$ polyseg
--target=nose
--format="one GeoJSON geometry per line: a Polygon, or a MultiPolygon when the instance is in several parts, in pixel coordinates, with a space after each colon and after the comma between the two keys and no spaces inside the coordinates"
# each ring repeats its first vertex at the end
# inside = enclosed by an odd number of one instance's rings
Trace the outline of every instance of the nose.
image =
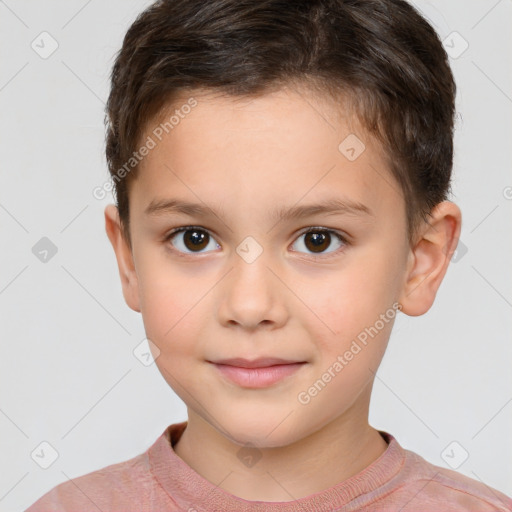
{"type": "Polygon", "coordinates": [[[217,291],[218,295],[216,303],[218,320],[220,324],[226,327],[233,326],[249,330],[261,328],[272,330],[283,326],[288,318],[286,303],[286,289],[281,280],[276,277],[277,272],[263,252],[255,261],[249,262],[245,260],[237,254],[233,254],[233,268],[220,284],[217,291]]]}

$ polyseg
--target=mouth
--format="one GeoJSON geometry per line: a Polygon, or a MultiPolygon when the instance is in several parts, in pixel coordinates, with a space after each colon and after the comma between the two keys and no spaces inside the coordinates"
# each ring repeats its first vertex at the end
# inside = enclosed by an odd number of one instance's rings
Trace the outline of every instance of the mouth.
{"type": "Polygon", "coordinates": [[[251,360],[240,358],[234,358],[215,361],[209,361],[223,377],[236,384],[241,387],[248,388],[263,388],[271,386],[295,373],[308,363],[304,361],[287,360],[278,358],[262,358],[251,360]]]}

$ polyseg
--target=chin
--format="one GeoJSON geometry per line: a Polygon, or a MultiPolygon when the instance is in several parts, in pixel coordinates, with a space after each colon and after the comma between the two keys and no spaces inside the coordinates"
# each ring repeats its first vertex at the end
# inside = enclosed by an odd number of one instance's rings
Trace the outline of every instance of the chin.
{"type": "Polygon", "coordinates": [[[296,429],[295,423],[297,419],[292,420],[293,412],[287,420],[286,415],[279,417],[278,415],[260,414],[255,413],[252,417],[248,416],[244,417],[233,417],[225,416],[222,425],[228,432],[220,432],[232,442],[242,446],[250,445],[254,447],[269,448],[283,447],[293,443],[301,439],[306,433],[296,429]]]}

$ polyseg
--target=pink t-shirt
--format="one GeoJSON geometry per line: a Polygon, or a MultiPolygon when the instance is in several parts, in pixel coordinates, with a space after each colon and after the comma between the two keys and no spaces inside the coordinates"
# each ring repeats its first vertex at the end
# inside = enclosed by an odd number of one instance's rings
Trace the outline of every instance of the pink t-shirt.
{"type": "Polygon", "coordinates": [[[367,468],[345,481],[323,491],[294,501],[280,502],[249,501],[233,496],[205,479],[188,466],[172,449],[188,423],[171,424],[146,452],[127,461],[112,465],[60,484],[39,499],[26,512],[94,511],[107,512],[212,512],[216,511],[235,512],[331,512],[335,511],[396,512],[455,512],[462,511],[481,512],[512,511],[512,499],[478,481],[449,470],[431,464],[415,453],[402,448],[393,436],[385,432],[379,431],[388,444],[387,450],[367,468]]]}

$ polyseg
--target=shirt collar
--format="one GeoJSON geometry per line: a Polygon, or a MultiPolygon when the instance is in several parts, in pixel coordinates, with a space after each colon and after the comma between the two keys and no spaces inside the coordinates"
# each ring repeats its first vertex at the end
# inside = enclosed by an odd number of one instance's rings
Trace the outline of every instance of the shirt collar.
{"type": "Polygon", "coordinates": [[[241,512],[294,512],[298,511],[317,512],[327,512],[338,509],[360,496],[376,491],[390,480],[399,472],[405,461],[405,451],[391,434],[383,431],[378,431],[388,444],[386,451],[363,471],[334,486],[314,494],[293,501],[277,502],[249,501],[232,495],[205,479],[184,462],[174,451],[173,447],[179,439],[187,425],[187,421],[169,425],[148,451],[150,467],[154,476],[162,487],[183,510],[201,512],[206,511],[241,512]]]}

